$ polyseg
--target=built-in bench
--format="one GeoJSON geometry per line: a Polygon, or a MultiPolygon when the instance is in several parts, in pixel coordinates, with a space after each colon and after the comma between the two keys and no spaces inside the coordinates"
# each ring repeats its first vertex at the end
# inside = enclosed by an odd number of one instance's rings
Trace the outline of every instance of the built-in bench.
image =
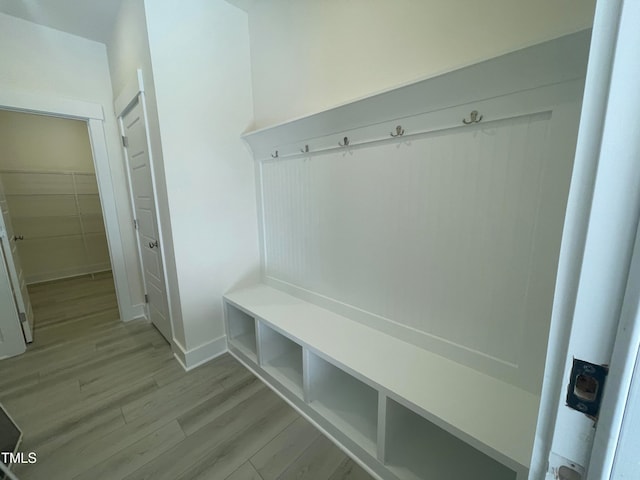
{"type": "Polygon", "coordinates": [[[514,386],[265,285],[259,285],[227,294],[224,301],[230,352],[369,471],[381,479],[427,479],[522,480],[528,477],[540,397],[514,386]]]}

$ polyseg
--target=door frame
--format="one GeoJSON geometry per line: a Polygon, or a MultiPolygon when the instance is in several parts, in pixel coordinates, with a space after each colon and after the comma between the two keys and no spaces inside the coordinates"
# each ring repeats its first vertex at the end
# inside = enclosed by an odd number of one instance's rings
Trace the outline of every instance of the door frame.
{"type": "MultiPolygon", "coordinates": [[[[175,337],[171,298],[167,273],[167,265],[164,244],[164,236],[159,214],[159,204],[157,192],[156,172],[153,154],[151,147],[151,142],[143,74],[142,69],[137,69],[135,78],[128,82],[114,101],[114,109],[117,120],[120,135],[124,137],[124,126],[121,118],[137,100],[142,108],[148,152],[150,173],[153,192],[153,203],[155,211],[155,219],[158,232],[160,257],[162,264],[163,276],[162,280],[164,285],[168,316],[171,329],[171,343],[177,344],[175,337]]],[[[127,180],[127,186],[133,218],[135,218],[134,197],[130,175],[129,160],[125,147],[121,142],[127,180]]],[[[136,227],[136,240],[138,255],[138,267],[145,290],[145,294],[148,294],[142,261],[142,253],[140,245],[139,231],[136,227]]],[[[148,320],[150,320],[149,305],[145,303],[145,313],[148,320]]]]}
{"type": "Polygon", "coordinates": [[[640,147],[637,118],[640,96],[633,83],[640,68],[640,62],[634,49],[638,36],[635,26],[640,15],[639,5],[627,0],[599,0],[596,7],[579,132],[559,263],[544,379],[530,478],[558,478],[553,474],[560,465],[586,471],[586,480],[610,478],[623,415],[633,376],[633,357],[637,352],[639,317],[632,314],[634,287],[638,264],[633,264],[633,249],[637,241],[640,206],[637,184],[640,173],[637,157],[640,147]],[[597,426],[590,418],[565,406],[573,358],[610,366],[597,426]]]}
{"type": "Polygon", "coordinates": [[[106,231],[107,242],[116,291],[119,313],[121,321],[127,321],[138,317],[138,312],[132,305],[129,281],[126,270],[126,265],[120,225],[118,219],[114,187],[111,177],[108,149],[104,125],[105,118],[102,105],[59,97],[46,95],[26,93],[8,88],[2,88],[0,92],[0,109],[26,113],[30,113],[84,121],[87,125],[98,186],[100,203],[102,208],[106,231]]]}

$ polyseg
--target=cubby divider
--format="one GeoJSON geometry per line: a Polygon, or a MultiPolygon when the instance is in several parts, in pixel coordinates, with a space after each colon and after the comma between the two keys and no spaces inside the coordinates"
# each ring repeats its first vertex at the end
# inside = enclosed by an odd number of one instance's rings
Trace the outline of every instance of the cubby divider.
{"type": "Polygon", "coordinates": [[[315,354],[310,353],[309,358],[310,391],[309,398],[311,407],[354,440],[373,457],[377,456],[378,394],[377,390],[315,354]]]}
{"type": "Polygon", "coordinates": [[[257,362],[257,350],[255,318],[251,316],[242,310],[231,304],[225,303],[226,318],[229,343],[251,359],[257,362]]]}
{"type": "Polygon", "coordinates": [[[260,357],[259,362],[262,367],[268,373],[299,397],[303,399],[303,354],[302,347],[263,322],[258,322],[259,331],[258,336],[260,348],[260,357]]]}

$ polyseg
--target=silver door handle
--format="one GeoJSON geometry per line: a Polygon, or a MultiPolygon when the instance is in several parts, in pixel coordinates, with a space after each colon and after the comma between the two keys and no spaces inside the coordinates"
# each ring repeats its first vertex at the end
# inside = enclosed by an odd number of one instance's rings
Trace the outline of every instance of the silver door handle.
{"type": "Polygon", "coordinates": [[[157,248],[159,245],[157,240],[154,242],[149,242],[149,248],[153,249],[155,247],[157,248]]]}

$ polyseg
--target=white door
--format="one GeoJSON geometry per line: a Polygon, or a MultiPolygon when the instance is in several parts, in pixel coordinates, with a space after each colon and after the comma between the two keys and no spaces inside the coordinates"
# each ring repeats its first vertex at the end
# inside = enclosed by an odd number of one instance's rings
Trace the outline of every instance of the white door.
{"type": "Polygon", "coordinates": [[[26,347],[14,298],[11,284],[4,259],[4,255],[0,251],[0,359],[14,356],[23,353],[26,347]]]}
{"type": "Polygon", "coordinates": [[[143,108],[138,98],[132,105],[120,118],[121,128],[126,141],[124,142],[131,195],[134,209],[142,271],[145,288],[148,313],[150,320],[171,344],[172,334],[164,278],[164,270],[160,248],[151,169],[147,135],[143,108]]]}
{"type": "Polygon", "coordinates": [[[6,268],[9,276],[13,294],[20,318],[25,339],[29,344],[33,339],[32,331],[33,325],[33,312],[17,248],[16,242],[20,239],[13,230],[3,186],[0,181],[0,209],[2,214],[0,216],[0,240],[4,253],[6,264],[6,268]]]}

